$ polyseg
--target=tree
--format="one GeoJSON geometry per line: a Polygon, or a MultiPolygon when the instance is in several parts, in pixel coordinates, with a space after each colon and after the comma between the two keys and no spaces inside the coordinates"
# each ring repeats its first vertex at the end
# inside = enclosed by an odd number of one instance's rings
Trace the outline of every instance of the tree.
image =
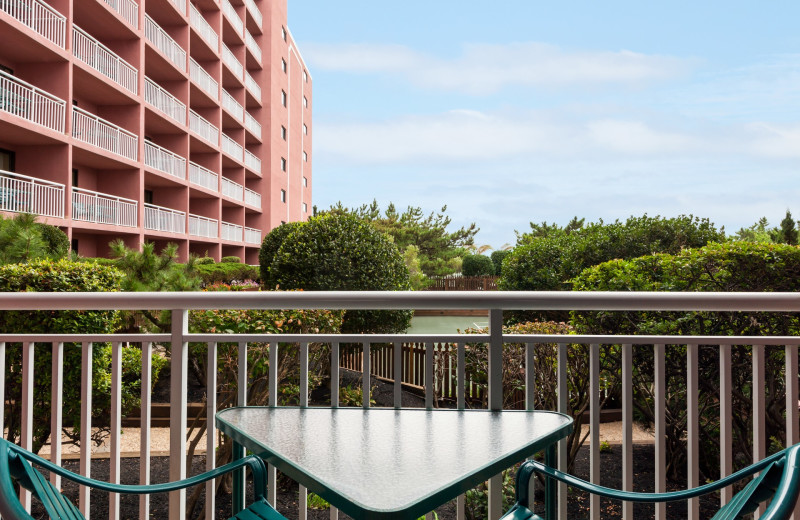
{"type": "Polygon", "coordinates": [[[276,281],[270,273],[270,267],[274,259],[275,255],[286,238],[305,222],[287,222],[273,229],[264,237],[259,253],[260,276],[262,285],[265,289],[275,289],[277,285],[276,281]]]}
{"type": "Polygon", "coordinates": [[[494,274],[494,265],[490,257],[480,254],[468,255],[463,258],[462,273],[465,276],[490,276],[494,274]]]}
{"type": "Polygon", "coordinates": [[[494,265],[494,274],[498,276],[502,276],[502,265],[504,260],[511,252],[510,250],[503,249],[492,252],[490,257],[494,265]]]}
{"type": "Polygon", "coordinates": [[[789,210],[787,209],[785,217],[781,222],[780,226],[778,242],[796,246],[798,242],[798,232],[796,228],[796,225],[789,210]]]}
{"type": "Polygon", "coordinates": [[[4,264],[15,263],[23,263],[38,259],[51,259],[56,260],[64,257],[68,251],[69,243],[66,234],[56,227],[37,222],[37,216],[29,213],[19,213],[12,218],[6,219],[0,216],[0,263],[4,264]]]}
{"type": "Polygon", "coordinates": [[[778,228],[769,228],[769,223],[766,217],[761,217],[758,221],[748,228],[740,228],[730,239],[734,241],[741,241],[757,243],[776,243],[775,239],[779,232],[778,228]]]}

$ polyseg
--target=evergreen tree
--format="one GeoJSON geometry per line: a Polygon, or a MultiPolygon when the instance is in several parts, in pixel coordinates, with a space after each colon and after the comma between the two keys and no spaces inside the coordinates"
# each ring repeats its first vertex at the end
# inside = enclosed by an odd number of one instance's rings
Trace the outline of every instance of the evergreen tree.
{"type": "Polygon", "coordinates": [[[798,232],[796,228],[796,224],[789,210],[787,209],[785,218],[780,222],[779,242],[791,245],[797,245],[798,241],[798,232]]]}

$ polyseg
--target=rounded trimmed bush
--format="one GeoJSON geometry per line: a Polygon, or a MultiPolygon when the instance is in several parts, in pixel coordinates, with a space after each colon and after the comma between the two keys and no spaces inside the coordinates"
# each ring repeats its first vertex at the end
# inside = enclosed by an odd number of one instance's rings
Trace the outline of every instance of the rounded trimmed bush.
{"type": "Polygon", "coordinates": [[[462,267],[462,275],[467,276],[490,276],[494,274],[494,265],[491,259],[484,255],[468,255],[463,258],[462,267]]]}
{"type": "Polygon", "coordinates": [[[287,222],[275,228],[264,237],[259,254],[259,261],[262,286],[266,289],[275,289],[278,284],[276,280],[270,275],[270,267],[278,250],[288,236],[301,226],[305,224],[304,222],[287,222]]]}
{"type": "Polygon", "coordinates": [[[209,257],[201,257],[196,259],[194,263],[196,265],[194,266],[201,265],[211,265],[215,264],[215,262],[213,258],[209,257]]]}
{"type": "Polygon", "coordinates": [[[236,256],[225,256],[220,259],[220,263],[241,263],[241,261],[240,257],[236,256]]]}

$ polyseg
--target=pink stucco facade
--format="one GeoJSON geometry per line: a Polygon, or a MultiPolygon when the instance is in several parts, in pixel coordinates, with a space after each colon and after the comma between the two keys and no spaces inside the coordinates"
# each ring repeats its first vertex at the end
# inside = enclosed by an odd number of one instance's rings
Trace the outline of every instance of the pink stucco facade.
{"type": "Polygon", "coordinates": [[[0,3],[0,168],[0,211],[9,214],[26,211],[41,215],[40,220],[61,227],[82,256],[108,256],[108,243],[118,237],[134,248],[146,241],[160,245],[177,242],[182,259],[192,253],[214,257],[238,256],[248,263],[256,263],[262,237],[282,222],[308,219],[312,207],[311,142],[312,78],[288,30],[286,0],[118,0],[11,0],[0,3]]]}

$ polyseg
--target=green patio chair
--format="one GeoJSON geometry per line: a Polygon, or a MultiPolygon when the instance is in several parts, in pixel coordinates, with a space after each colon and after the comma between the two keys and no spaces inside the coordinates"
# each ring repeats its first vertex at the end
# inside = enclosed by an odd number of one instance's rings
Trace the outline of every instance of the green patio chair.
{"type": "Polygon", "coordinates": [[[66,479],[95,489],[124,494],[148,494],[168,492],[188,488],[246,466],[252,470],[254,489],[254,503],[231,519],[244,520],[286,520],[265,499],[266,481],[266,468],[263,461],[254,454],[205,473],[176,482],[146,485],[125,485],[113,484],[84,477],[64,469],[3,439],[0,439],[0,514],[4,520],[32,520],[31,515],[27,513],[20,503],[18,493],[15,489],[14,482],[31,491],[33,497],[41,502],[51,519],[80,519],[84,518],[76,506],[71,502],[36,469],[34,465],[55,473],[66,479]]]}
{"type": "Polygon", "coordinates": [[[538,473],[584,491],[612,499],[650,503],[684,500],[707,494],[725,487],[759,472],[756,476],[723,507],[715,514],[712,520],[730,520],[739,519],[754,511],[761,502],[772,500],[760,520],[780,520],[787,519],[791,516],[800,493],[800,444],[797,444],[718,481],[687,490],[662,493],[644,493],[615,490],[587,482],[535,461],[529,461],[523,464],[518,471],[516,483],[516,503],[502,519],[509,520],[542,520],[530,510],[529,482],[534,473],[538,473]]]}

